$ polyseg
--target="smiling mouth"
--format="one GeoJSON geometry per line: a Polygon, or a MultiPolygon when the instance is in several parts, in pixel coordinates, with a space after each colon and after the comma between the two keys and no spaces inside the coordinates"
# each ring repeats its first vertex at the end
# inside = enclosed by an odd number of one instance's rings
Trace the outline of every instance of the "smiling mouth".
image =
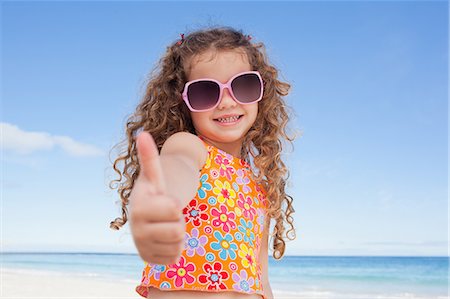
{"type": "Polygon", "coordinates": [[[222,118],[213,119],[215,120],[213,121],[217,121],[221,123],[230,123],[238,121],[243,115],[239,115],[237,116],[222,118]]]}

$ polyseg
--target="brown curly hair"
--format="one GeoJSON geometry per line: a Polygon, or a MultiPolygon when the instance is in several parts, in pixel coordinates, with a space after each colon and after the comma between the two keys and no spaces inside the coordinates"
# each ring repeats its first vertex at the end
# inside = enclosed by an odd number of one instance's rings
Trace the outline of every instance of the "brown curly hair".
{"type": "Polygon", "coordinates": [[[122,146],[122,150],[112,167],[120,178],[111,181],[110,187],[118,190],[122,203],[122,217],[111,222],[110,227],[117,230],[127,222],[127,206],[132,188],[139,173],[139,166],[135,138],[142,129],[152,134],[159,151],[170,136],[176,132],[185,131],[196,134],[187,105],[181,100],[181,93],[187,80],[187,73],[193,57],[209,50],[244,50],[253,69],[260,72],[264,83],[264,97],[258,104],[258,114],[255,122],[244,139],[240,156],[256,170],[254,178],[263,187],[270,202],[268,216],[275,221],[272,234],[273,244],[273,258],[280,259],[285,253],[285,237],[291,240],[295,238],[295,232],[292,215],[294,211],[292,204],[293,198],[284,192],[289,173],[281,158],[283,141],[288,141],[292,144],[294,138],[287,135],[286,128],[289,118],[286,105],[282,97],[288,94],[290,87],[288,83],[278,80],[278,70],[269,64],[264,44],[250,42],[251,37],[229,27],[217,27],[196,31],[171,44],[157,66],[150,75],[145,94],[135,111],[128,119],[126,125],[126,138],[114,147],[122,146]],[[286,232],[285,221],[289,227],[286,232]]]}

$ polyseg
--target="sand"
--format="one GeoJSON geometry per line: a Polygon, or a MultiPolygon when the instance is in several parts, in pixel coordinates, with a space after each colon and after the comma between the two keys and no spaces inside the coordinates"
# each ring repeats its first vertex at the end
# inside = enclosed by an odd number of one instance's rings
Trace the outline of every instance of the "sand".
{"type": "MultiPolygon", "coordinates": [[[[134,290],[137,282],[115,279],[108,280],[104,277],[80,275],[74,275],[48,271],[1,269],[0,276],[0,298],[23,299],[30,298],[72,298],[95,299],[93,298],[106,299],[117,299],[122,298],[133,299],[142,298],[134,290]]],[[[284,291],[274,290],[274,295],[275,299],[292,299],[296,298],[301,299],[401,299],[405,298],[412,299],[445,299],[445,297],[418,297],[405,294],[398,296],[359,296],[350,298],[345,296],[333,295],[326,292],[305,292],[294,294],[284,291]]]]}
{"type": "MultiPolygon", "coordinates": [[[[75,276],[56,272],[31,270],[1,269],[1,289],[0,298],[23,299],[30,298],[63,298],[74,298],[92,299],[96,298],[103,299],[118,299],[125,298],[129,299],[142,298],[134,290],[137,282],[118,280],[109,281],[102,277],[75,276]]],[[[280,299],[292,299],[297,298],[306,299],[312,299],[311,296],[302,296],[286,294],[277,294],[275,291],[275,298],[280,299]]],[[[324,298],[314,296],[314,298],[324,298]]]]}
{"type": "Polygon", "coordinates": [[[19,271],[2,269],[1,274],[1,291],[0,298],[93,298],[126,298],[130,299],[135,298],[142,298],[134,291],[135,283],[124,281],[108,281],[102,278],[94,277],[78,276],[72,277],[66,274],[60,274],[56,272],[19,271]]]}

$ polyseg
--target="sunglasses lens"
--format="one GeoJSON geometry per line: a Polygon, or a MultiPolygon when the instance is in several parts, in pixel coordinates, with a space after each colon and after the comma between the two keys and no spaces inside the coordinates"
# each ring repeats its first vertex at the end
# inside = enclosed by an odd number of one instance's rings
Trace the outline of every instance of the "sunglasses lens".
{"type": "Polygon", "coordinates": [[[220,87],[215,83],[211,81],[199,81],[193,83],[189,85],[187,93],[188,98],[189,102],[193,109],[198,110],[205,110],[210,108],[214,106],[217,102],[219,98],[220,91],[220,87]]]}
{"type": "Polygon", "coordinates": [[[256,74],[251,73],[249,74],[245,74],[237,77],[233,80],[231,84],[233,93],[238,100],[243,103],[249,103],[253,102],[257,100],[261,97],[261,91],[262,83],[260,79],[256,74]]]}

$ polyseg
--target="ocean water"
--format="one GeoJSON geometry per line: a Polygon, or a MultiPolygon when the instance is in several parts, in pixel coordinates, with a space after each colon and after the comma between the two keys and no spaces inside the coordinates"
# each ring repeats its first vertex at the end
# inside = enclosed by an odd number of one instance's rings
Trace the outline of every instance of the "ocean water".
{"type": "MultiPolygon", "coordinates": [[[[269,275],[272,288],[279,297],[294,298],[323,298],[362,299],[426,298],[441,299],[448,298],[449,276],[449,257],[358,257],[286,256],[281,261],[269,260],[269,275]]],[[[142,260],[135,254],[75,253],[2,253],[1,258],[2,268],[18,271],[50,271],[68,273],[72,275],[83,276],[100,279],[109,279],[131,281],[139,283],[143,264],[142,260]]]]}

